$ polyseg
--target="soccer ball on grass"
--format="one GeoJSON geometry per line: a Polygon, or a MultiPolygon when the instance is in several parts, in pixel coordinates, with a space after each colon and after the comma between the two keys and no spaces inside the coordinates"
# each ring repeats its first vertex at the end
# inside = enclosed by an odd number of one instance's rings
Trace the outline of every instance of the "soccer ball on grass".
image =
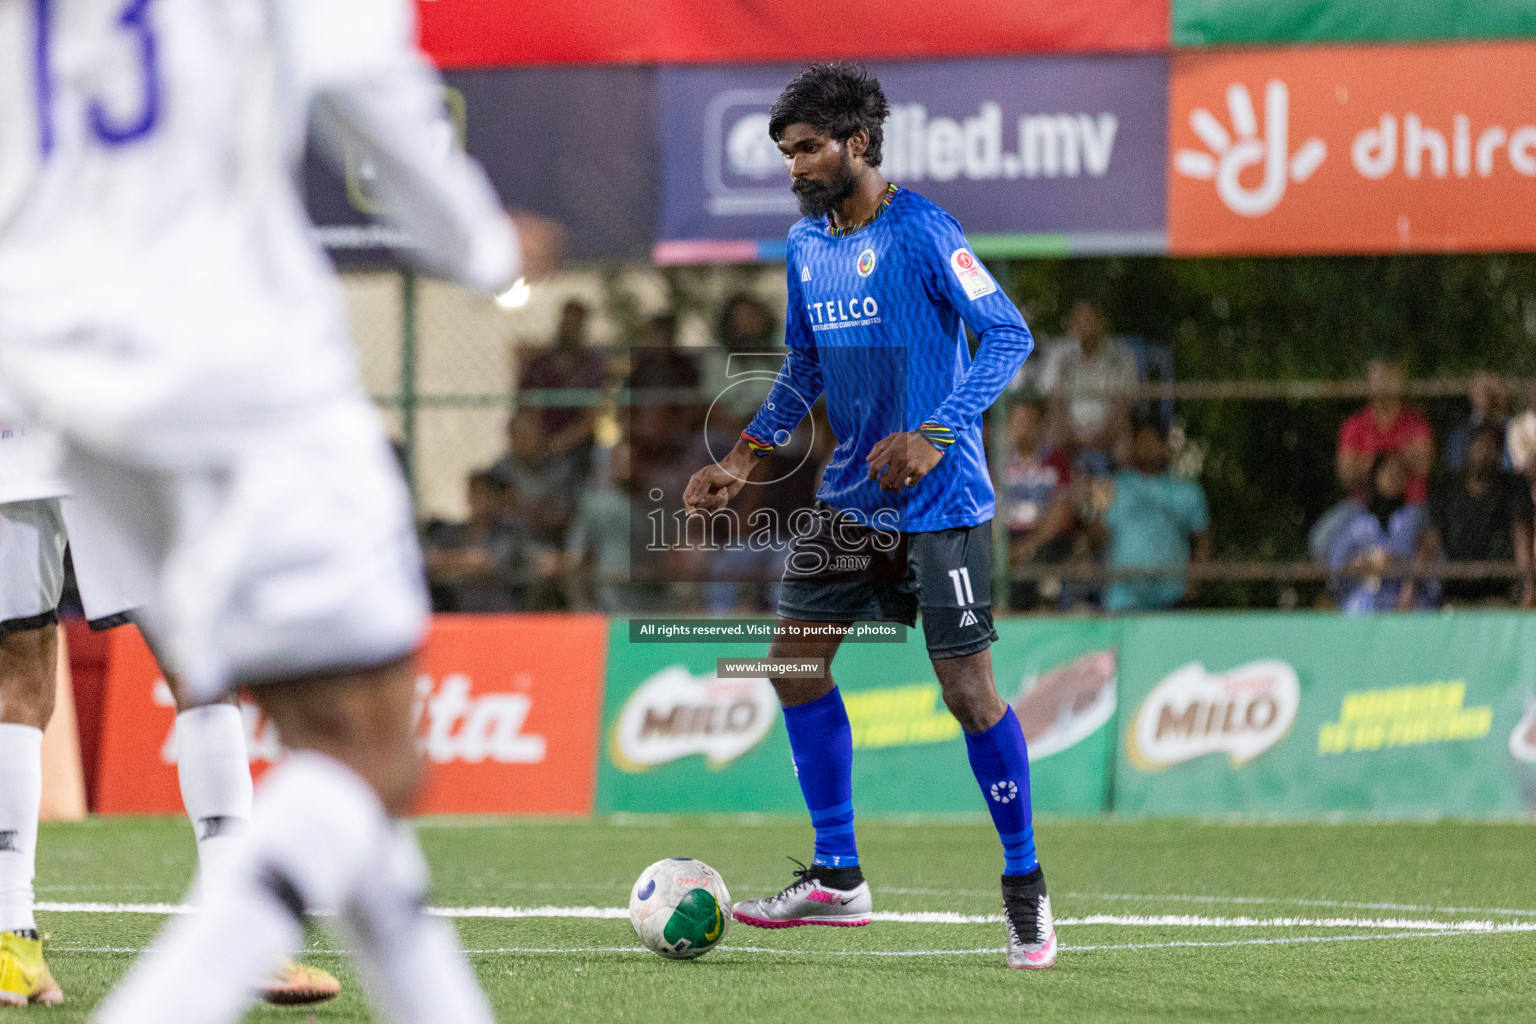
{"type": "Polygon", "coordinates": [[[702,862],[691,858],[671,858],[656,862],[644,870],[632,889],[628,914],[637,935],[649,949],[668,959],[689,960],[699,957],[722,942],[731,921],[731,900],[725,884],[719,873],[702,862]]]}

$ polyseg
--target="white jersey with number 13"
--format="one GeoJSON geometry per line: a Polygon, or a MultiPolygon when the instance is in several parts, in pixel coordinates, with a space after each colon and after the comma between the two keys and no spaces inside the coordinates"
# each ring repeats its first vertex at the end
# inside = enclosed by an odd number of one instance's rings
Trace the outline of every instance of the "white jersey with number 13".
{"type": "Polygon", "coordinates": [[[377,167],[376,195],[421,249],[421,258],[469,286],[491,291],[511,283],[520,268],[516,236],[480,169],[448,143],[439,82],[414,45],[414,9],[407,0],[0,0],[0,270],[0,417],[30,414],[89,443],[159,463],[201,461],[255,425],[358,394],[360,386],[335,275],[313,238],[296,182],[308,130],[333,157],[348,151],[377,167]]]}

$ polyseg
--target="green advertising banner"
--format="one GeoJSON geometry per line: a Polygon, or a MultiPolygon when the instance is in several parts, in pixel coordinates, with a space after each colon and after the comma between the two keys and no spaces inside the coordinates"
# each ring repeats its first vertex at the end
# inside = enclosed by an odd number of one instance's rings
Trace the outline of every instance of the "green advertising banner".
{"type": "Polygon", "coordinates": [[[1415,2],[1380,0],[1173,0],[1173,45],[1187,47],[1240,44],[1285,44],[1331,42],[1383,42],[1526,38],[1536,36],[1536,5],[1529,0],[1419,0],[1415,2]]]}
{"type": "Polygon", "coordinates": [[[1031,618],[999,621],[1000,642],[993,648],[994,670],[1000,692],[1014,707],[1024,729],[1030,755],[1032,795],[1036,811],[1048,813],[1101,813],[1110,809],[1110,783],[1115,753],[1122,623],[1115,620],[1031,618]]]}
{"type": "Polygon", "coordinates": [[[1511,612],[1348,618],[1325,614],[1159,616],[1126,621],[1121,669],[1121,751],[1115,767],[1114,809],[1156,815],[1200,815],[1231,812],[1301,817],[1340,812],[1403,816],[1429,815],[1506,816],[1536,808],[1536,659],[1536,617],[1511,612]]]}
{"type": "Polygon", "coordinates": [[[719,680],[715,675],[718,658],[765,657],[768,643],[684,643],[632,641],[629,620],[614,619],[611,628],[599,751],[597,812],[786,812],[804,809],[793,772],[789,747],[774,690],[764,679],[719,680]]]}
{"type": "MultiPolygon", "coordinates": [[[[612,624],[596,805],[598,812],[804,812],[773,687],[763,679],[719,679],[715,674],[718,658],[763,657],[767,644],[650,642],[621,619],[612,624]]],[[[1113,753],[1119,625],[1102,621],[1056,619],[1003,621],[993,657],[1000,692],[1015,705],[1030,741],[1035,809],[1046,812],[1095,813],[1107,808],[1110,757],[1113,753]]],[[[854,799],[858,814],[985,812],[985,805],[970,771],[960,727],[945,707],[919,631],[912,631],[904,643],[845,643],[833,667],[854,730],[854,799]]]]}

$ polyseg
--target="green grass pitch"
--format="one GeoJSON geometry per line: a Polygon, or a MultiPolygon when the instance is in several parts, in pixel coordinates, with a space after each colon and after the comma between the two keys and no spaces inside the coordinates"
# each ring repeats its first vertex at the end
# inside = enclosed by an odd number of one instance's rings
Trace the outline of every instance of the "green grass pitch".
{"type": "MultiPolygon", "coordinates": [[[[1107,821],[1042,821],[1037,830],[1064,947],[1056,969],[1041,973],[1006,970],[1002,962],[1003,926],[994,922],[877,921],[867,928],[764,931],[733,924],[724,945],[695,963],[673,963],[639,950],[627,919],[460,917],[460,933],[501,1021],[710,1022],[1083,1021],[1536,1021],[1536,825],[1470,823],[1293,825],[1107,821]]],[[[435,874],[434,907],[622,907],[641,868],[664,855],[696,855],[721,871],[736,898],[774,891],[789,880],[786,855],[807,856],[810,827],[788,820],[638,818],[576,821],[427,820],[419,830],[435,874]]],[[[45,827],[40,843],[39,900],[62,905],[179,902],[195,861],[190,829],[182,819],[115,819],[45,827]]],[[[862,821],[860,848],[879,912],[996,915],[1001,852],[990,824],[975,821],[905,823],[862,821]]],[[[165,919],[149,914],[74,909],[40,912],[52,966],[67,994],[62,1008],[11,1012],[49,1022],[82,1021],[165,919]]],[[[371,1018],[333,939],[319,930],[307,955],[341,974],[349,989],[333,1003],[310,1009],[257,1008],[251,1022],[353,1022],[371,1018]]]]}

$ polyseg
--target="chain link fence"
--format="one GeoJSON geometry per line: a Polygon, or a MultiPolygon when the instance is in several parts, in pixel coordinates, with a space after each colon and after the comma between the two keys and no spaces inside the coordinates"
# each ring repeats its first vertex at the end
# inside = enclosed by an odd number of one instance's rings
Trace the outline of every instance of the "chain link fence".
{"type": "MultiPolygon", "coordinates": [[[[494,464],[508,449],[508,420],[518,405],[596,408],[599,447],[610,446],[625,434],[632,399],[620,386],[628,367],[627,347],[650,317],[667,310],[682,314],[684,351],[719,353],[698,343],[712,341],[718,307],[731,292],[748,289],[782,313],[782,270],[775,268],[713,268],[671,272],[646,268],[610,268],[573,276],[557,288],[537,289],[526,307],[512,310],[448,284],[396,271],[347,273],[344,282],[364,381],[397,440],[422,520],[465,518],[466,483],[471,473],[494,464]],[[591,341],[611,354],[609,381],[600,391],[517,393],[518,352],[548,344],[561,305],[573,297],[600,311],[591,341]]],[[[1307,552],[1307,532],[1341,495],[1332,471],[1338,423],[1370,397],[1365,380],[1272,380],[1172,381],[1170,369],[1131,396],[1133,406],[1174,427],[1176,470],[1198,479],[1210,502],[1215,558],[1189,571],[1199,605],[1223,607],[1297,607],[1328,602],[1330,570],[1307,552]]],[[[989,415],[987,441],[1001,506],[994,544],[995,583],[994,600],[999,609],[1019,604],[1020,584],[1029,584],[1032,605],[1042,592],[1095,594],[1114,581],[1158,575],[1143,569],[1110,570],[1096,554],[1081,549],[1064,564],[1038,564],[1010,558],[1007,471],[1012,455],[1008,418],[1025,395],[1012,390],[989,415]]],[[[1409,381],[1406,395],[1427,413],[1439,438],[1466,417],[1469,376],[1409,381]]],[[[1438,566],[1439,578],[1520,580],[1527,570],[1513,561],[1478,560],[1438,566]]],[[[1504,383],[1515,409],[1536,404],[1536,379],[1508,378],[1504,383]]],[[[658,600],[686,604],[697,600],[697,587],[658,596],[658,600]]],[[[707,372],[696,399],[707,404],[719,381],[707,372]]],[[[1086,495],[1080,499],[1086,517],[1094,514],[1086,495]]]]}

